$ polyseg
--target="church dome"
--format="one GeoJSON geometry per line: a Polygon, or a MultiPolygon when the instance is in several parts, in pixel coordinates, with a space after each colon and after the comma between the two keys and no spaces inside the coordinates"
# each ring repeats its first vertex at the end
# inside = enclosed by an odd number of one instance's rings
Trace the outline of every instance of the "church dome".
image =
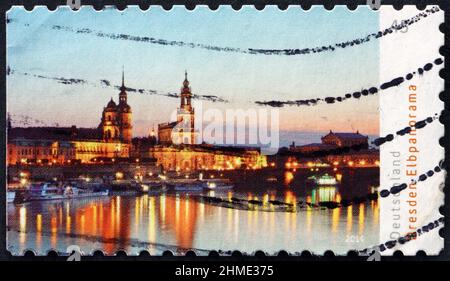
{"type": "Polygon", "coordinates": [[[109,109],[115,109],[117,106],[113,99],[111,98],[112,99],[108,102],[107,107],[109,109]]]}

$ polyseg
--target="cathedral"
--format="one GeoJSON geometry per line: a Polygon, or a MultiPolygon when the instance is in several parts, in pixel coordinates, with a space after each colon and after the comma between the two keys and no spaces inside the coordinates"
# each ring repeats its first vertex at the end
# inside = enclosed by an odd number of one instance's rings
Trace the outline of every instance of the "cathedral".
{"type": "Polygon", "coordinates": [[[124,72],[122,72],[122,84],[120,88],[119,99],[118,105],[114,102],[113,98],[109,101],[106,107],[104,107],[101,120],[99,127],[101,129],[103,140],[107,142],[122,141],[120,142],[130,143],[132,139],[132,127],[131,123],[132,115],[131,107],[127,103],[127,97],[126,88],[124,84],[124,72]]]}
{"type": "Polygon", "coordinates": [[[95,128],[78,128],[74,125],[69,127],[18,127],[12,128],[9,121],[8,132],[8,164],[13,165],[19,163],[49,164],[84,163],[95,163],[96,159],[101,158],[128,158],[130,154],[132,137],[132,111],[127,102],[127,95],[126,88],[124,84],[124,74],[122,70],[122,84],[120,88],[118,105],[111,99],[103,110],[100,124],[95,128]]]}
{"type": "Polygon", "coordinates": [[[223,146],[218,146],[204,143],[200,144],[196,143],[197,133],[194,128],[195,120],[195,112],[191,102],[193,96],[187,76],[187,72],[185,72],[185,77],[180,92],[180,105],[177,111],[177,119],[173,122],[158,124],[158,144],[149,146],[148,149],[149,157],[156,159],[157,165],[161,167],[165,170],[172,171],[215,170],[237,169],[241,168],[254,169],[258,169],[267,166],[267,160],[265,156],[261,155],[260,148],[223,146]]]}
{"type": "Polygon", "coordinates": [[[25,164],[34,164],[43,165],[83,163],[90,164],[111,162],[120,162],[125,159],[155,159],[158,166],[169,171],[217,170],[234,169],[259,169],[267,166],[267,158],[261,154],[259,148],[218,146],[204,143],[196,144],[197,133],[194,128],[195,118],[195,112],[191,102],[193,96],[187,76],[187,71],[180,92],[180,103],[178,108],[176,121],[158,125],[157,139],[153,130],[149,137],[132,139],[132,111],[127,102],[127,94],[124,79],[124,74],[122,70],[122,83],[120,87],[118,103],[111,99],[103,109],[100,124],[95,128],[59,127],[16,127],[8,126],[8,165],[25,164]]]}
{"type": "Polygon", "coordinates": [[[164,145],[177,144],[195,144],[197,135],[194,128],[194,124],[195,120],[194,118],[195,114],[194,109],[191,102],[192,96],[191,90],[187,76],[187,71],[185,71],[185,78],[183,82],[183,85],[180,91],[180,106],[177,111],[177,120],[174,122],[158,124],[158,137],[159,143],[164,145]]]}

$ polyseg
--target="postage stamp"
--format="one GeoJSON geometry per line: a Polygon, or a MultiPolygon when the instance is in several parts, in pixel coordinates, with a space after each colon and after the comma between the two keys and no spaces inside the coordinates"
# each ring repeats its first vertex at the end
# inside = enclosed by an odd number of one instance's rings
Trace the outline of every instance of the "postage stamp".
{"type": "Polygon", "coordinates": [[[439,51],[445,39],[438,27],[444,22],[444,12],[439,6],[405,6],[399,10],[387,5],[374,10],[368,6],[359,6],[353,11],[342,5],[329,10],[316,5],[307,10],[294,5],[283,11],[272,5],[260,11],[251,6],[244,6],[238,11],[224,5],[213,11],[203,5],[191,11],[180,5],[168,10],[155,6],[144,12],[138,6],[128,6],[123,12],[110,5],[99,11],[86,5],[75,11],[66,6],[50,11],[45,7],[36,7],[30,12],[16,5],[6,13],[7,77],[6,217],[7,249],[14,255],[23,255],[27,250],[42,256],[53,250],[62,255],[74,252],[87,256],[98,250],[110,256],[121,250],[135,256],[146,250],[150,255],[160,255],[168,251],[175,255],[183,255],[189,251],[204,257],[213,251],[225,257],[236,251],[249,255],[259,251],[272,256],[283,250],[293,256],[308,251],[317,256],[330,249],[337,255],[345,255],[350,251],[376,259],[399,250],[409,256],[423,250],[427,255],[438,255],[445,242],[439,233],[444,221],[439,209],[444,203],[443,187],[446,175],[443,168],[444,150],[439,143],[445,128],[439,119],[445,106],[438,96],[445,88],[439,73],[444,66],[444,58],[439,51]]]}

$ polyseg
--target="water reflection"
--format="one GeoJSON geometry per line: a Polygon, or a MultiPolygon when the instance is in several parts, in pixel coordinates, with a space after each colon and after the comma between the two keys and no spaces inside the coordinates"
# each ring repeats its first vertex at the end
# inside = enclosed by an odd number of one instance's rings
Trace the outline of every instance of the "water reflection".
{"type": "Polygon", "coordinates": [[[281,249],[293,252],[299,252],[305,249],[321,252],[330,249],[338,253],[345,253],[350,249],[358,249],[378,243],[379,206],[377,200],[341,208],[323,210],[315,208],[295,209],[300,201],[316,204],[323,202],[339,202],[370,193],[376,183],[363,181],[351,176],[339,176],[339,182],[335,185],[311,186],[305,182],[307,176],[297,173],[287,172],[280,174],[283,178],[277,186],[272,183],[265,185],[259,181],[257,186],[237,186],[235,191],[214,191],[207,193],[208,196],[219,197],[230,201],[234,198],[262,201],[262,206],[255,205],[253,211],[242,210],[222,207],[200,202],[194,196],[187,194],[170,194],[131,196],[115,196],[64,201],[33,202],[21,205],[8,204],[8,248],[19,255],[24,249],[34,249],[43,253],[52,248],[63,252],[68,245],[75,244],[80,245],[86,253],[98,248],[109,254],[121,249],[137,253],[145,247],[152,254],[158,254],[167,249],[174,250],[191,248],[211,250],[239,250],[249,252],[262,249],[274,253],[281,249]],[[279,201],[292,206],[292,212],[266,212],[261,210],[274,209],[273,201],[279,201]],[[345,241],[348,235],[364,235],[365,239],[353,244],[345,241]]]}
{"type": "MultiPolygon", "coordinates": [[[[182,248],[221,249],[271,249],[275,250],[284,249],[298,250],[307,248],[306,244],[317,249],[316,239],[322,235],[327,235],[327,239],[335,239],[334,245],[346,250],[350,246],[343,243],[342,237],[356,230],[358,235],[374,236],[373,242],[377,242],[378,212],[378,203],[374,201],[370,203],[330,210],[301,210],[297,212],[275,212],[245,211],[215,206],[202,203],[185,194],[165,194],[158,196],[145,196],[135,197],[116,196],[108,198],[59,202],[34,202],[20,206],[8,205],[10,228],[19,230],[18,236],[9,234],[8,239],[9,245],[18,244],[19,249],[34,248],[46,250],[50,248],[62,250],[74,239],[78,239],[77,243],[90,247],[97,244],[108,254],[120,249],[129,249],[135,240],[149,243],[149,247],[155,253],[163,250],[153,247],[150,243],[173,245],[182,248]]],[[[321,187],[309,190],[306,198],[299,198],[291,189],[284,193],[282,201],[295,205],[299,200],[308,200],[314,203],[338,200],[340,196],[337,187],[321,187]]],[[[271,200],[281,200],[280,196],[266,193],[258,197],[252,194],[247,194],[248,198],[261,198],[265,205],[271,200]]],[[[238,195],[229,192],[223,195],[230,198],[238,195]]],[[[323,247],[328,248],[331,244],[321,241],[323,247]]]]}

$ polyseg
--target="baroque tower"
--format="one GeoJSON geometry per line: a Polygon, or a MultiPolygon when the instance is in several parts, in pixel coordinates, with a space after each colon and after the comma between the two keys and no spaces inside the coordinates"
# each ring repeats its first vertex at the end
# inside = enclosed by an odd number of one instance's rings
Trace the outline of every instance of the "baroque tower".
{"type": "Polygon", "coordinates": [[[132,118],[132,114],[131,107],[127,103],[127,97],[126,88],[124,84],[124,72],[122,69],[122,84],[120,88],[118,109],[119,121],[120,135],[120,139],[125,142],[130,143],[132,138],[132,124],[131,126],[132,118]]]}
{"type": "Polygon", "coordinates": [[[185,71],[185,79],[183,82],[183,87],[181,88],[180,101],[180,106],[177,112],[177,126],[178,142],[186,144],[195,144],[196,138],[194,127],[194,121],[195,123],[194,114],[194,109],[191,103],[192,94],[187,77],[187,71],[185,71]]]}
{"type": "Polygon", "coordinates": [[[119,98],[119,102],[117,105],[114,101],[112,97],[103,111],[100,126],[103,136],[103,140],[108,142],[119,141],[123,142],[130,143],[132,138],[132,127],[131,123],[132,119],[132,114],[131,107],[127,103],[127,97],[126,88],[124,84],[124,72],[122,69],[122,84],[120,88],[119,98]]]}

